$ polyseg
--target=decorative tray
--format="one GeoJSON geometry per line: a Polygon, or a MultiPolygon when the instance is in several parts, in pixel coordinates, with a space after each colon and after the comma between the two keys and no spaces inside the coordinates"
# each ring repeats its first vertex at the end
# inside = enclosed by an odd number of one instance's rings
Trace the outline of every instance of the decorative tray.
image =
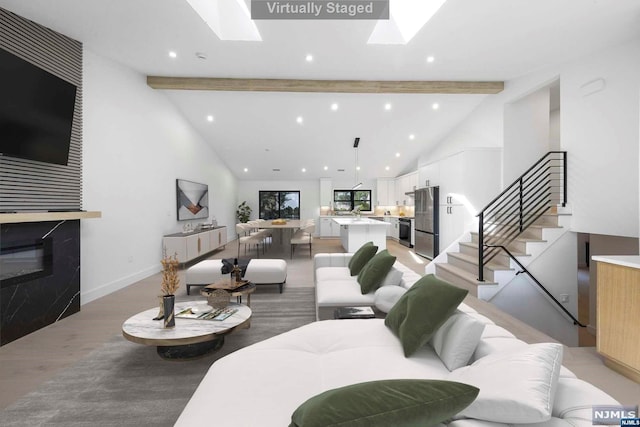
{"type": "Polygon", "coordinates": [[[205,286],[204,290],[205,289],[219,289],[232,290],[240,287],[245,285],[250,282],[246,280],[242,280],[238,282],[229,280],[224,280],[205,286]]]}

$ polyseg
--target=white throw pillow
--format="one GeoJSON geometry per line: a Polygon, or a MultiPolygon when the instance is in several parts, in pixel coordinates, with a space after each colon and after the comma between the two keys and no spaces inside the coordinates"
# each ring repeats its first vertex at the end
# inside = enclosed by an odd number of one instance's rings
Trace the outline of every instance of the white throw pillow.
{"type": "Polygon", "coordinates": [[[403,274],[401,271],[392,266],[380,285],[380,287],[385,286],[393,285],[398,286],[400,285],[403,274]]]}
{"type": "Polygon", "coordinates": [[[488,355],[469,366],[463,367],[449,374],[446,380],[470,384],[479,388],[480,392],[475,401],[456,416],[489,421],[514,424],[543,422],[550,419],[562,361],[563,345],[553,343],[531,344],[527,348],[512,352],[488,355]]]}
{"type": "Polygon", "coordinates": [[[376,308],[385,313],[388,313],[391,309],[401,297],[407,290],[400,286],[382,286],[377,289],[374,295],[374,304],[376,308]]]}
{"type": "Polygon", "coordinates": [[[452,371],[468,364],[480,340],[486,324],[461,311],[457,310],[436,332],[429,342],[434,349],[436,353],[448,369],[452,371]]]}

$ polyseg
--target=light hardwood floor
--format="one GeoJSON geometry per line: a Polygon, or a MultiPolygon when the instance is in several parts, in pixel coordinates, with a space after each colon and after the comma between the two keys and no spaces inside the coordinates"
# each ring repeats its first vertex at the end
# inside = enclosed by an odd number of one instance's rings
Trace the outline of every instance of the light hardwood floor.
{"type": "MultiPolygon", "coordinates": [[[[61,370],[71,366],[115,336],[121,334],[121,324],[130,316],[156,304],[160,280],[159,275],[154,275],[97,300],[83,305],[80,312],[0,348],[0,409],[7,407],[26,394],[34,390],[61,370]]],[[[565,365],[580,377],[595,384],[622,402],[628,404],[638,404],[640,385],[617,374],[605,367],[593,347],[565,349],[565,365]]],[[[312,261],[306,248],[299,247],[291,260],[288,248],[280,254],[272,247],[264,257],[274,258],[281,257],[288,261],[288,277],[286,287],[313,287],[312,261]]],[[[553,341],[547,336],[501,312],[491,305],[468,296],[465,302],[527,342],[553,341]]],[[[415,255],[412,250],[390,241],[387,248],[399,261],[421,274],[428,261],[415,255]]],[[[338,239],[315,239],[312,253],[331,252],[343,252],[338,239]]],[[[222,250],[211,254],[211,258],[234,257],[237,253],[237,243],[233,240],[222,250]]],[[[183,280],[178,297],[187,295],[183,280]]]]}

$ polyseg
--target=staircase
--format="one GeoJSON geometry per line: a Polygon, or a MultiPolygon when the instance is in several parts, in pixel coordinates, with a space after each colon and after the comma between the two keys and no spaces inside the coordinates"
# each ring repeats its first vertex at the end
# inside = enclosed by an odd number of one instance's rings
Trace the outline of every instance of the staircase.
{"type": "Polygon", "coordinates": [[[563,226],[568,220],[563,209],[566,203],[566,152],[551,151],[544,156],[510,185],[478,214],[478,228],[463,236],[443,254],[439,255],[426,269],[427,273],[431,272],[457,286],[467,289],[473,295],[488,302],[521,272],[521,266],[525,266],[542,253],[567,231],[563,226]],[[502,247],[514,256],[514,260],[502,247]]]}
{"type": "MultiPolygon", "coordinates": [[[[478,281],[479,264],[478,259],[478,231],[472,231],[461,238],[451,249],[434,260],[434,273],[441,278],[468,290],[470,294],[475,296],[482,300],[489,301],[519,273],[518,267],[504,251],[499,251],[492,260],[484,265],[483,273],[484,281],[478,281]]],[[[549,212],[544,213],[538,220],[505,246],[520,262],[526,266],[538,255],[543,252],[557,240],[567,229],[560,225],[567,221],[567,214],[557,214],[557,209],[551,208],[549,212]]]]}

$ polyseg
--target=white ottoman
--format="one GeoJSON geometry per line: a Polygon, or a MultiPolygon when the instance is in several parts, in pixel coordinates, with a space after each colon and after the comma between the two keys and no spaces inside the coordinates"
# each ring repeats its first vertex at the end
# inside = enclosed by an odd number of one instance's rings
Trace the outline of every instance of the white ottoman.
{"type": "MultiPolygon", "coordinates": [[[[283,285],[286,281],[287,271],[287,266],[286,261],[279,259],[252,259],[249,263],[245,274],[243,278],[258,285],[271,284],[278,284],[280,293],[283,291],[283,285]]],[[[230,275],[221,273],[222,264],[222,260],[216,259],[212,260],[204,260],[187,269],[186,274],[186,280],[187,294],[189,295],[191,286],[205,286],[216,282],[230,275]]]]}

